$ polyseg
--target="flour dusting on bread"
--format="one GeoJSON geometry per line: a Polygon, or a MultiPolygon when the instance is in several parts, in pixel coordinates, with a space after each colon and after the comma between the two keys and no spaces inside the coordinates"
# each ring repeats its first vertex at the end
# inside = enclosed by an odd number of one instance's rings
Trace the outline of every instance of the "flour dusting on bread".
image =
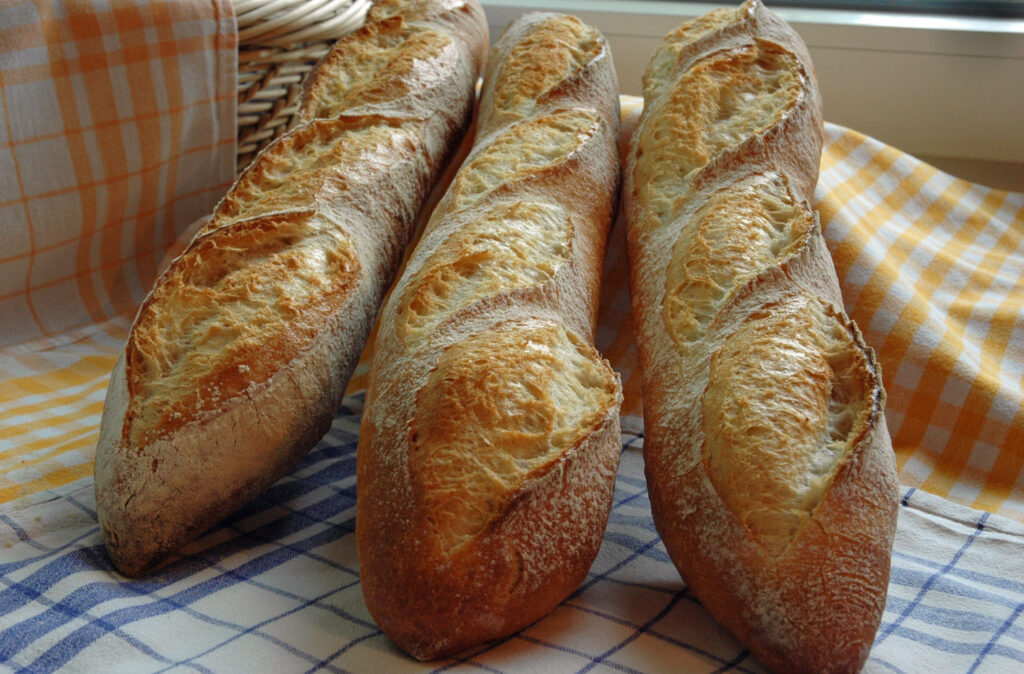
{"type": "Polygon", "coordinates": [[[644,110],[626,163],[624,191],[633,308],[644,395],[646,473],[655,523],[675,565],[700,602],[767,666],[778,671],[856,671],[866,659],[884,608],[897,507],[894,460],[883,413],[885,395],[876,358],[842,308],[837,279],[812,204],[822,148],[822,105],[806,48],[791,27],[754,0],[736,9],[715,10],[667,34],[644,75],[644,110]]]}
{"type": "Polygon", "coordinates": [[[357,536],[364,598],[377,623],[398,645],[420,659],[433,659],[515,631],[544,616],[582,581],[599,547],[609,513],[619,451],[618,414],[621,397],[619,379],[593,347],[600,270],[616,200],[619,177],[617,146],[618,98],[608,47],[598,32],[571,16],[530,13],[511,23],[493,47],[483,83],[476,143],[434,212],[382,312],[358,451],[357,536]]]}

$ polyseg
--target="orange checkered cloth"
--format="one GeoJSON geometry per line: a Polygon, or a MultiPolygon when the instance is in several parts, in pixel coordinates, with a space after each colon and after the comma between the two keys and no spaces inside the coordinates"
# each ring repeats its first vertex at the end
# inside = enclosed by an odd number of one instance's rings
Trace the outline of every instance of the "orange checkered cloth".
{"type": "MultiPolygon", "coordinates": [[[[848,310],[879,354],[889,395],[887,416],[898,458],[901,482],[967,505],[1024,520],[1024,395],[1024,247],[1024,195],[995,190],[954,178],[902,152],[852,130],[829,124],[817,197],[824,230],[837,266],[848,310]]],[[[130,324],[130,312],[0,349],[0,513],[59,496],[88,483],[107,380],[130,324]]],[[[605,268],[597,345],[622,375],[625,392],[624,415],[642,412],[631,325],[626,251],[621,221],[613,232],[605,268]]],[[[112,255],[84,274],[94,283],[139,276],[137,255],[93,244],[87,248],[112,255]],[[134,267],[119,276],[108,270],[117,265],[134,267]]],[[[623,97],[624,145],[640,112],[640,99],[623,97]]],[[[349,394],[365,388],[369,348],[349,387],[349,394]]],[[[153,253],[156,228],[150,229],[139,246],[153,253]]],[[[77,284],[63,287],[69,295],[87,281],[75,276],[77,284]]],[[[25,317],[29,330],[44,330],[33,317],[25,317]]]]}
{"type": "Polygon", "coordinates": [[[237,51],[233,10],[229,0],[0,0],[0,346],[60,335],[73,328],[131,314],[151,286],[163,254],[192,220],[209,211],[233,177],[237,51]]]}

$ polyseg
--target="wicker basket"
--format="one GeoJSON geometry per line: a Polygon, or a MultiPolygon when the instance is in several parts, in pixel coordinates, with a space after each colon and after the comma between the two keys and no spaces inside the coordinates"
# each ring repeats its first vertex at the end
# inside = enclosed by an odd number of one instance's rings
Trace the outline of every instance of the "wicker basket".
{"type": "Polygon", "coordinates": [[[262,148],[288,128],[295,112],[303,78],[329,49],[336,39],[359,28],[373,0],[232,0],[237,19],[239,43],[237,168],[240,172],[262,148]]]}

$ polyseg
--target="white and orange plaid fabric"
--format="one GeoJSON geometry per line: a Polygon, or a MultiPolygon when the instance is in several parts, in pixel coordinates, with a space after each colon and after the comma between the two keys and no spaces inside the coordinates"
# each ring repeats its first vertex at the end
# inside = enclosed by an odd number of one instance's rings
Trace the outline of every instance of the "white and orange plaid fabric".
{"type": "Polygon", "coordinates": [[[817,197],[824,232],[837,269],[847,309],[878,354],[888,395],[887,420],[897,455],[901,482],[974,507],[1024,520],[1024,218],[1024,194],[991,189],[950,176],[925,163],[853,131],[829,127],[817,197]]]}
{"type": "MultiPolygon", "coordinates": [[[[210,0],[136,3],[126,0],[0,0],[0,164],[0,270],[0,526],[0,663],[35,670],[241,670],[412,671],[483,668],[505,672],[558,668],[567,671],[763,671],[699,606],[669,562],[651,521],[642,464],[642,403],[633,340],[622,224],[613,231],[605,268],[597,344],[622,375],[625,393],[622,461],[606,540],[586,582],[547,618],[514,636],[443,663],[419,664],[396,652],[372,621],[361,599],[353,531],[356,493],[354,463],[369,353],[365,355],[331,430],[294,472],[187,549],[189,556],[136,583],[118,576],[104,555],[92,498],[93,459],[106,385],[135,310],[167,250],[192,219],[207,213],[230,181],[234,158],[233,38],[229,6],[210,0]]],[[[904,484],[888,605],[867,670],[1013,668],[1024,664],[1019,621],[1024,600],[1020,562],[1024,536],[1024,400],[1021,393],[1024,370],[1024,197],[963,182],[850,129],[828,125],[817,204],[850,312],[880,356],[889,393],[888,416],[904,484]]],[[[623,97],[624,143],[641,110],[638,98],[623,97]]]]}
{"type": "Polygon", "coordinates": [[[0,265],[0,346],[58,334],[73,327],[131,313],[151,286],[162,255],[191,221],[207,212],[233,178],[237,52],[233,10],[229,0],[0,0],[0,265]]]}

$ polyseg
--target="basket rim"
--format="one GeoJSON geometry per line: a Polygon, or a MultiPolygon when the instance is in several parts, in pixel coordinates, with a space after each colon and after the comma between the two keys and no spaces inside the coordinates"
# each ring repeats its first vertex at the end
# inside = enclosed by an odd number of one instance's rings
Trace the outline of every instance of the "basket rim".
{"type": "Polygon", "coordinates": [[[239,47],[264,46],[286,47],[308,41],[336,39],[359,28],[363,22],[373,0],[231,0],[236,13],[239,47]]]}

